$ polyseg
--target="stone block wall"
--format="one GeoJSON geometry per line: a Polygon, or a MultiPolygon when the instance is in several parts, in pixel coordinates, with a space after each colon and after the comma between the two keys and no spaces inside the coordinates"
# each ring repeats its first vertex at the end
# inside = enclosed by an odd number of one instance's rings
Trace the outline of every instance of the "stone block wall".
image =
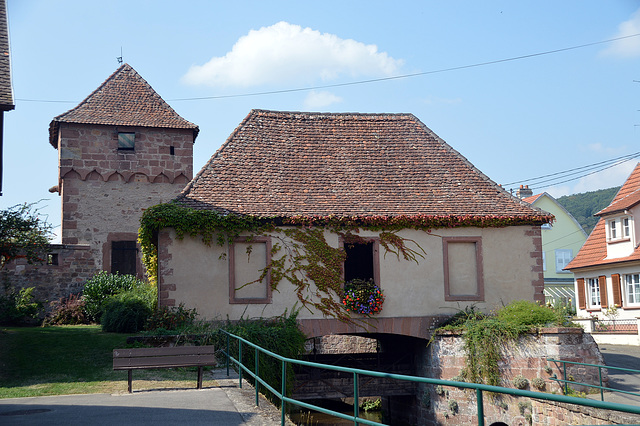
{"type": "MultiPolygon", "coordinates": [[[[2,283],[0,287],[0,294],[4,294],[8,285],[16,290],[24,288],[34,287],[34,297],[38,300],[45,302],[53,302],[72,294],[80,293],[84,287],[84,283],[96,273],[99,269],[96,265],[88,245],[51,245],[51,254],[58,263],[53,265],[47,264],[28,264],[25,258],[19,258],[7,263],[0,272],[0,279],[2,283]]],[[[45,303],[45,308],[50,308],[49,303],[45,303]]]]}
{"type": "MultiPolygon", "coordinates": [[[[538,391],[532,384],[532,380],[539,378],[544,380],[544,392],[562,394],[562,385],[550,378],[554,375],[559,378],[563,378],[562,363],[547,362],[548,358],[561,360],[604,365],[604,360],[593,338],[578,328],[547,328],[519,340],[517,344],[505,345],[503,352],[503,361],[499,364],[502,380],[502,386],[514,388],[513,379],[520,374],[530,382],[525,390],[538,391]]],[[[630,415],[578,406],[504,395],[491,395],[484,393],[484,404],[485,424],[503,422],[510,425],[615,424],[629,422],[630,415]]],[[[425,386],[418,389],[418,401],[415,420],[417,424],[442,425],[477,424],[477,404],[475,391],[464,390],[452,387],[425,386]]],[[[464,343],[460,336],[452,334],[437,335],[423,356],[427,361],[422,372],[425,376],[445,380],[460,380],[465,358],[464,343]]],[[[575,381],[599,385],[598,369],[594,367],[570,366],[566,371],[575,381]]],[[[603,386],[608,383],[606,369],[603,369],[603,386]]],[[[575,390],[589,390],[579,387],[575,390]]],[[[635,423],[640,419],[635,416],[635,423]]]]}

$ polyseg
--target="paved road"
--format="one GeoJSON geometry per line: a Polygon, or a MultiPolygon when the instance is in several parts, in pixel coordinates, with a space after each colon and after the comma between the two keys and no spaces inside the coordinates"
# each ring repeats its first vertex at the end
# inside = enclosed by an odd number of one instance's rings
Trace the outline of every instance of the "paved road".
{"type": "Polygon", "coordinates": [[[63,425],[67,426],[84,425],[162,425],[175,424],[198,425],[223,425],[270,426],[280,425],[279,411],[262,398],[259,409],[255,407],[255,395],[247,384],[241,390],[237,386],[237,379],[229,379],[219,369],[213,375],[220,387],[197,390],[162,390],[138,391],[131,394],[93,394],[22,398],[0,399],[0,425],[63,425]]]}
{"type": "MultiPolygon", "coordinates": [[[[608,345],[600,344],[599,346],[607,366],[619,367],[637,370],[640,370],[640,346],[614,345],[608,345]]],[[[632,392],[640,393],[640,374],[613,370],[609,368],[609,386],[612,388],[632,392]]],[[[605,395],[605,401],[634,405],[640,405],[640,397],[614,392],[607,392],[605,395]]]]}

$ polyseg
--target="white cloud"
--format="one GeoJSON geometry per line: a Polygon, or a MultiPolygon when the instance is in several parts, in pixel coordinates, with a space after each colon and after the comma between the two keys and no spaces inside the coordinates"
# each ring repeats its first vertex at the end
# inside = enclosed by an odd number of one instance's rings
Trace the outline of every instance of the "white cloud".
{"type": "MultiPolygon", "coordinates": [[[[613,42],[606,49],[602,51],[602,54],[610,56],[621,57],[633,57],[640,56],[640,36],[626,38],[613,42]]],[[[623,22],[619,25],[615,38],[628,36],[640,33],[640,9],[638,9],[629,20],[623,22]]]]}
{"type": "Polygon", "coordinates": [[[312,83],[318,80],[328,81],[346,75],[353,78],[360,77],[390,76],[396,74],[404,61],[392,58],[385,52],[379,52],[376,45],[368,45],[349,39],[342,39],[334,35],[291,24],[283,21],[271,26],[249,31],[247,35],[241,37],[224,57],[214,57],[203,65],[193,65],[183,77],[184,82],[195,85],[206,85],[214,87],[245,87],[283,83],[290,85],[295,84],[312,83]]]}
{"type": "Polygon", "coordinates": [[[342,102],[342,98],[330,92],[326,91],[314,91],[316,90],[310,92],[304,101],[304,105],[306,109],[314,109],[326,107],[332,104],[342,102]]]}

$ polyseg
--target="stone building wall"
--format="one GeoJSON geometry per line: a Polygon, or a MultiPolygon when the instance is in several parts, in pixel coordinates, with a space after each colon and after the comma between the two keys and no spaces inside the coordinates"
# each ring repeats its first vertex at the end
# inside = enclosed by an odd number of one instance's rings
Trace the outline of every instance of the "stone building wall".
{"type": "MultiPolygon", "coordinates": [[[[61,123],[58,140],[60,181],[59,190],[62,200],[62,244],[88,244],[97,268],[111,271],[111,244],[115,241],[136,241],[141,213],[148,207],[174,199],[192,178],[193,134],[192,129],[174,129],[108,126],[61,123]],[[135,133],[135,148],[131,150],[118,149],[118,132],[135,133]]],[[[142,278],[143,272],[138,253],[137,275],[142,278]]]]}
{"type": "MultiPolygon", "coordinates": [[[[96,265],[88,245],[51,245],[51,259],[56,264],[28,264],[25,258],[18,258],[6,264],[0,271],[0,294],[4,294],[7,290],[34,287],[34,295],[35,299],[45,302],[53,302],[70,295],[80,293],[84,287],[84,283],[96,273],[99,269],[96,265]]],[[[51,304],[45,303],[45,308],[49,308],[51,304]]]]}

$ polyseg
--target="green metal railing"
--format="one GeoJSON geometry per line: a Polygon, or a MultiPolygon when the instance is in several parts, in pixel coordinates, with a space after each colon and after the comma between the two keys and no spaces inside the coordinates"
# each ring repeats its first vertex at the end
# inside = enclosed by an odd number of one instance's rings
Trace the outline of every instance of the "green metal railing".
{"type": "Polygon", "coordinates": [[[484,426],[484,415],[483,392],[490,392],[522,397],[580,405],[635,414],[640,414],[640,406],[634,406],[567,396],[500,387],[481,384],[449,381],[429,378],[394,374],[322,364],[283,357],[260,347],[240,337],[222,330],[227,336],[226,355],[226,363],[227,375],[230,374],[231,361],[238,367],[239,387],[242,387],[243,371],[255,380],[255,403],[259,406],[259,383],[281,401],[281,424],[285,425],[286,404],[290,404],[353,421],[355,425],[363,424],[384,426],[384,424],[365,419],[359,417],[358,397],[359,393],[358,385],[360,376],[380,377],[413,382],[475,390],[477,399],[478,426],[484,426]],[[352,373],[354,378],[354,412],[352,416],[290,398],[286,396],[286,377],[288,364],[294,364],[343,372],[352,373]],[[271,357],[281,362],[282,368],[280,390],[276,389],[260,377],[258,369],[260,353],[271,357]],[[243,345],[253,348],[255,360],[254,371],[242,363],[243,345]],[[230,354],[230,339],[235,339],[238,344],[238,359],[230,354]]]}
{"type": "Polygon", "coordinates": [[[624,371],[634,373],[640,375],[640,370],[629,369],[625,368],[602,365],[584,363],[569,361],[558,360],[547,358],[548,362],[562,363],[563,379],[559,379],[554,375],[549,379],[562,383],[565,390],[565,394],[568,393],[568,388],[569,384],[573,384],[599,389],[601,397],[601,401],[604,401],[604,392],[605,390],[637,396],[640,396],[640,393],[622,390],[603,386],[602,375],[602,369],[624,371]],[[591,367],[598,367],[599,385],[595,385],[569,380],[567,373],[567,364],[591,367]]]}

